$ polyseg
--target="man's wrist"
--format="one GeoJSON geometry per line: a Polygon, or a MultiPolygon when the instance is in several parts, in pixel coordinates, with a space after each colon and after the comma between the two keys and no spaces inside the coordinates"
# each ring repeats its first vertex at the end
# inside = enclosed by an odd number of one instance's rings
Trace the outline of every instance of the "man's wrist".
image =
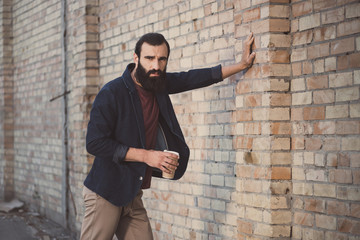
{"type": "Polygon", "coordinates": [[[134,148],[130,147],[126,155],[125,160],[126,161],[141,162],[146,163],[147,158],[146,157],[146,151],[148,151],[144,149],[134,148]]]}

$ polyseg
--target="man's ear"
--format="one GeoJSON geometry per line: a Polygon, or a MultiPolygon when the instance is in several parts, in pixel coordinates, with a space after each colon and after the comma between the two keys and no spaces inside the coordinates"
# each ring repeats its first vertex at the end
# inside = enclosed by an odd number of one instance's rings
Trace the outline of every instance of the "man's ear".
{"type": "Polygon", "coordinates": [[[137,66],[139,58],[138,57],[136,53],[133,54],[133,55],[134,62],[137,66]]]}

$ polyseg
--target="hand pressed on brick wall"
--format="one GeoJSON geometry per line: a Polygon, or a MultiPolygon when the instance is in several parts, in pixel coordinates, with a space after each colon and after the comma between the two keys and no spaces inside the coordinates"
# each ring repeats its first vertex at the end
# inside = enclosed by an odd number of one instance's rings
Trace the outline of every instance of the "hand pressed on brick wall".
{"type": "Polygon", "coordinates": [[[254,38],[253,33],[250,33],[244,42],[243,51],[242,57],[240,62],[229,66],[224,66],[222,69],[222,73],[223,79],[224,79],[245,69],[251,67],[255,57],[255,52],[252,52],[252,45],[254,41],[254,38]]]}

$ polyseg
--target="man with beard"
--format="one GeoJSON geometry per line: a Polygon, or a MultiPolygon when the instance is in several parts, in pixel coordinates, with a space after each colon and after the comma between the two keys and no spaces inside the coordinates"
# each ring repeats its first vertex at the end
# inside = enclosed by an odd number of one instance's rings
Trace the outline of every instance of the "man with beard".
{"type": "Polygon", "coordinates": [[[152,176],[161,177],[162,172],[170,173],[175,171],[174,181],[180,179],[185,172],[189,157],[189,151],[174,112],[169,95],[203,87],[219,82],[226,78],[251,66],[256,53],[251,53],[251,47],[254,39],[251,33],[244,42],[244,51],[240,63],[229,66],[198,69],[177,73],[166,73],[166,68],[170,52],[169,44],[161,34],[151,33],[142,36],[136,45],[134,56],[134,63],[128,65],[122,76],[106,84],[100,91],[95,100],[91,111],[86,140],[87,151],[95,157],[93,165],[84,183],[83,195],[85,204],[85,213],[81,233],[81,239],[92,239],[111,240],[115,233],[119,240],[148,240],[153,239],[152,231],[147,214],[142,202],[142,190],[150,187],[152,176]],[[166,149],[178,152],[179,156],[162,151],[166,149]]]}

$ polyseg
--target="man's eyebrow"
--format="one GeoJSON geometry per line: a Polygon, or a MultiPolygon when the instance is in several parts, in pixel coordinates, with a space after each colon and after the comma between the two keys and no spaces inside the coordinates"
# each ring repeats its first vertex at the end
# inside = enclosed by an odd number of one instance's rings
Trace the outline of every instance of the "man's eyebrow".
{"type": "MultiPolygon", "coordinates": [[[[149,59],[153,59],[156,57],[151,55],[147,55],[145,56],[144,57],[144,58],[149,59]]],[[[165,56],[158,58],[161,60],[166,60],[169,58],[165,56]]]]}

